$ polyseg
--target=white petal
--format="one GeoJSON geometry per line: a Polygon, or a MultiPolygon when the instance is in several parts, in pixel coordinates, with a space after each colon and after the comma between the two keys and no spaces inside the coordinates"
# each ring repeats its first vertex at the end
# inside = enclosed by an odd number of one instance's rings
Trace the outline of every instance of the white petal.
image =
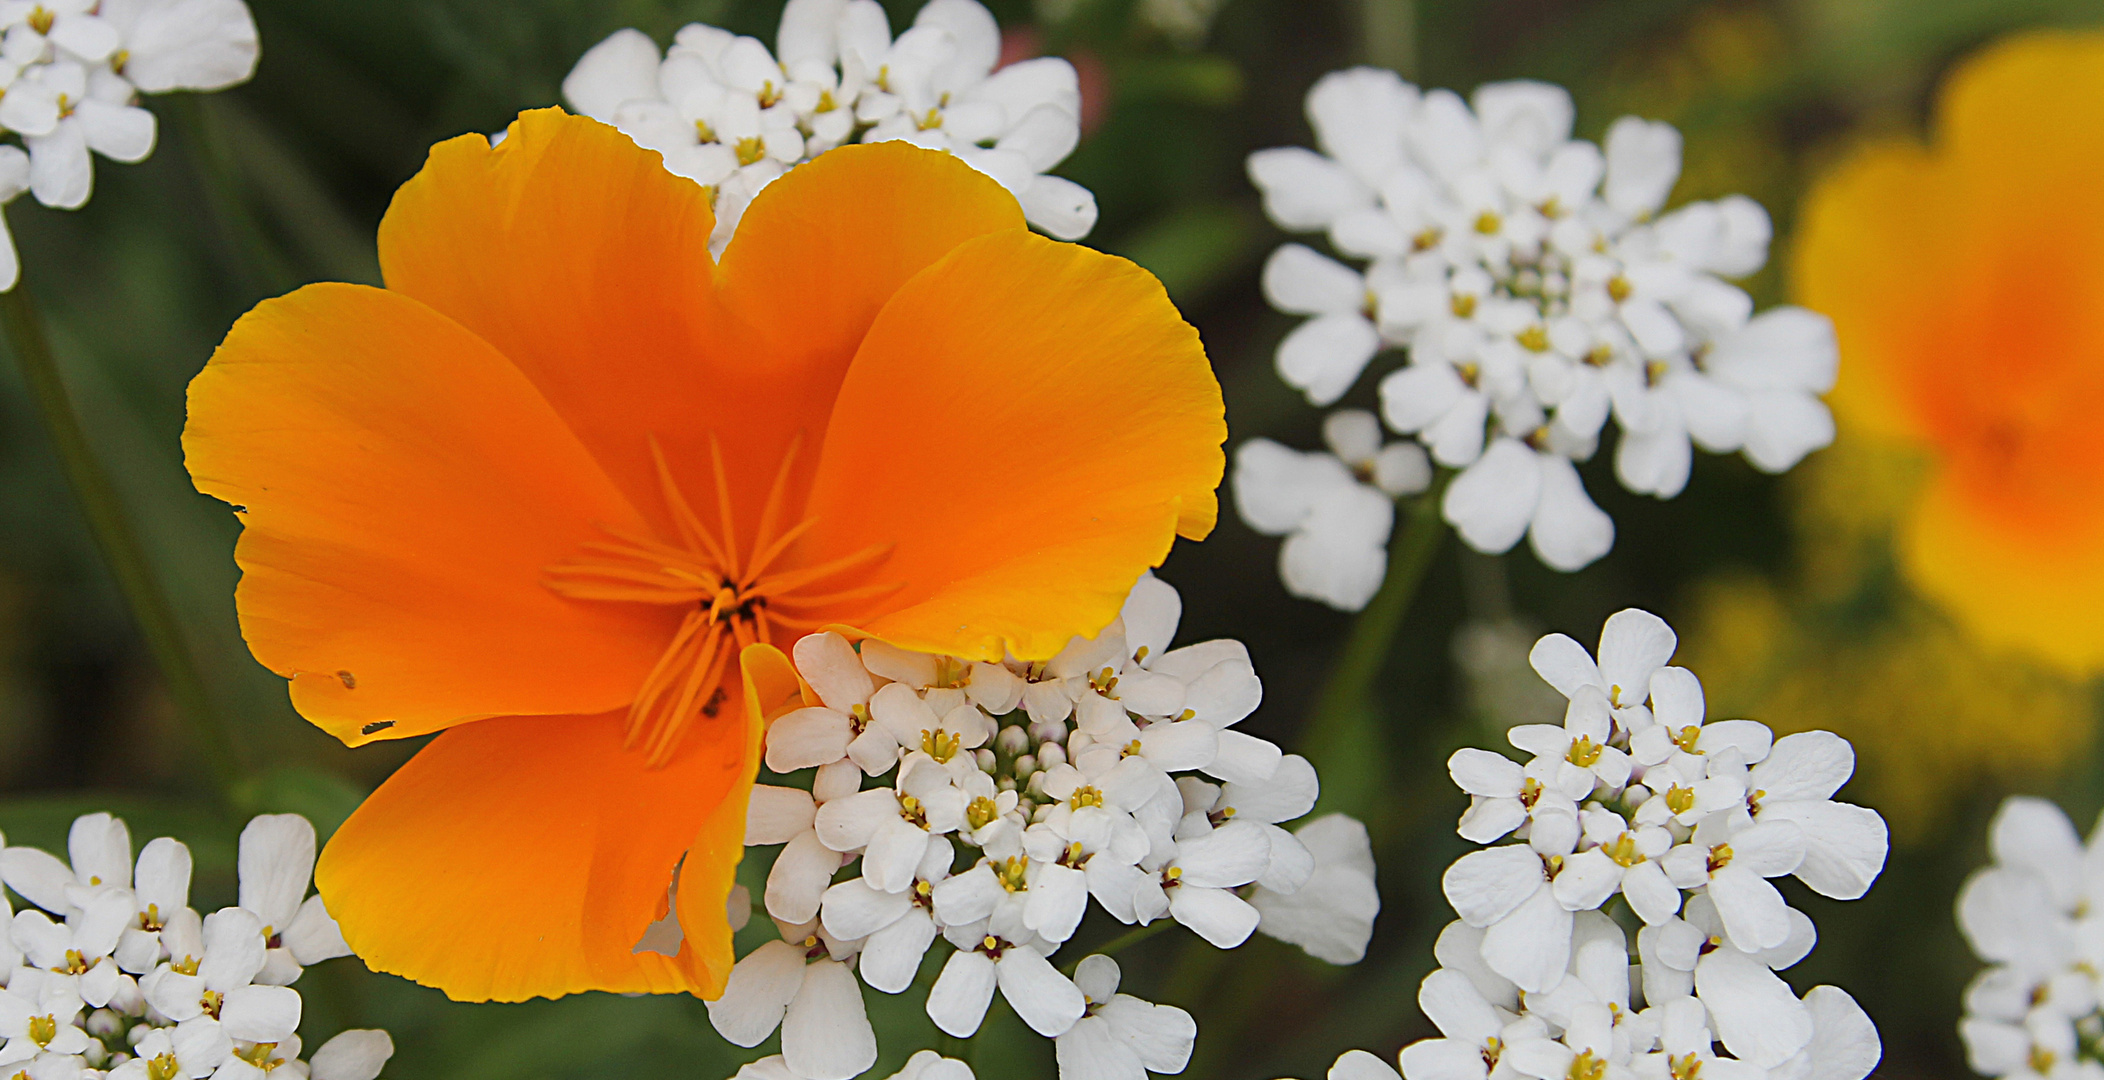
{"type": "Polygon", "coordinates": [[[800,708],[773,721],[766,732],[766,764],[771,771],[783,774],[827,764],[845,757],[853,734],[849,717],[830,708],[800,708]]]}
{"type": "Polygon", "coordinates": [[[841,861],[839,855],[822,844],[814,833],[805,832],[793,839],[777,857],[769,874],[764,894],[764,903],[769,915],[788,923],[803,925],[818,916],[822,897],[841,861]]]}
{"type": "Polygon", "coordinates": [[[811,830],[817,808],[810,793],[799,789],[767,785],[754,785],[749,803],[746,827],[745,844],[749,846],[787,843],[799,835],[811,830]]]}
{"type": "Polygon", "coordinates": [[[1327,1074],[1327,1080],[1397,1080],[1397,1072],[1380,1058],[1364,1050],[1352,1050],[1340,1055],[1327,1074]]]}
{"type": "Polygon", "coordinates": [[[1243,443],[1236,451],[1232,484],[1238,512],[1253,529],[1269,535],[1281,535],[1297,528],[1312,512],[1315,493],[1323,486],[1310,482],[1312,473],[1343,472],[1342,465],[1326,455],[1304,454],[1268,439],[1258,438],[1243,443]]]}
{"type": "Polygon", "coordinates": [[[353,1029],[341,1032],[319,1047],[309,1060],[311,1080],[375,1080],[395,1050],[387,1031],[375,1029],[353,1029]]]}
{"type": "Polygon", "coordinates": [[[90,149],[115,161],[133,163],[143,160],[152,152],[156,140],[157,126],[154,114],[142,108],[89,100],[77,105],[76,115],[82,123],[85,140],[90,149]]]}
{"type": "Polygon", "coordinates": [[[1358,272],[1299,243],[1287,243],[1274,250],[1263,268],[1262,285],[1266,299],[1275,308],[1286,313],[1303,315],[1360,314],[1368,303],[1366,282],[1358,272]]]}
{"type": "Polygon", "coordinates": [[[1343,213],[1373,205],[1371,192],[1338,163],[1299,146],[1259,150],[1248,158],[1247,169],[1251,180],[1263,193],[1266,213],[1283,228],[1294,231],[1322,230],[1343,213]]]}
{"type": "Polygon", "coordinates": [[[1515,439],[1499,438],[1452,482],[1443,497],[1442,514],[1472,547],[1491,555],[1509,550],[1526,533],[1539,500],[1543,472],[1534,459],[1534,452],[1515,439]]]}
{"type": "Polygon", "coordinates": [[[1602,629],[1599,653],[1599,667],[1611,700],[1618,708],[1638,704],[1649,688],[1651,678],[1671,657],[1677,645],[1677,636],[1663,620],[1648,612],[1632,608],[1618,612],[1607,620],[1602,629]]]}
{"type": "Polygon", "coordinates": [[[1055,239],[1073,241],[1083,238],[1092,231],[1099,215],[1096,199],[1090,190],[1070,180],[1049,174],[1036,176],[1020,193],[1019,198],[1028,222],[1055,239]]]}
{"type": "Polygon", "coordinates": [[[245,908],[224,908],[203,919],[204,954],[197,973],[208,989],[223,992],[247,984],[265,963],[266,942],[263,933],[264,925],[255,913],[245,908]]]}
{"type": "Polygon", "coordinates": [[[1480,1045],[1500,1032],[1505,1024],[1467,976],[1458,971],[1439,969],[1427,976],[1421,984],[1418,996],[1419,1007],[1441,1032],[1449,1038],[1480,1045]]]}
{"type": "Polygon", "coordinates": [[[1563,979],[1568,964],[1572,916],[1555,898],[1550,889],[1543,888],[1501,921],[1486,929],[1482,949],[1483,959],[1491,969],[1530,993],[1546,992],[1563,979]]]}
{"type": "Polygon", "coordinates": [[[864,938],[892,924],[913,908],[911,893],[903,891],[885,891],[872,886],[861,877],[832,885],[823,895],[821,917],[824,928],[836,938],[851,940],[864,938]]]}
{"type": "Polygon", "coordinates": [[[1649,122],[1627,115],[1611,124],[1604,142],[1607,167],[1601,195],[1618,212],[1636,218],[1655,212],[1665,201],[1680,172],[1681,135],[1671,126],[1661,122],[1649,122]]]}
{"type": "Polygon", "coordinates": [[[1086,1003],[1080,990],[1034,949],[1018,946],[1006,950],[996,966],[996,978],[1004,999],[1032,1029],[1047,1037],[1055,1037],[1065,1032],[1081,1017],[1086,1003]]]}
{"type": "Polygon", "coordinates": [[[1870,1074],[1881,1058],[1881,1044],[1874,1024],[1850,995],[1835,986],[1815,986],[1803,1000],[1813,1019],[1814,1033],[1804,1051],[1811,1069],[1806,1080],[1861,1080],[1870,1074]]]}
{"type": "Polygon", "coordinates": [[[49,135],[23,137],[31,157],[31,190],[39,202],[54,208],[76,209],[87,201],[92,191],[92,167],[83,127],[75,118],[61,121],[49,135]]]}
{"type": "Polygon", "coordinates": [[[657,97],[660,54],[655,42],[638,30],[623,28],[587,51],[564,79],[562,89],[564,97],[577,112],[604,122],[612,122],[615,111],[625,101],[657,97]]]}
{"type": "Polygon", "coordinates": [[[1218,948],[1238,947],[1256,928],[1260,920],[1260,913],[1246,901],[1224,889],[1181,886],[1169,891],[1170,914],[1178,921],[1218,948]]]}
{"type": "Polygon", "coordinates": [[[1184,841],[1178,845],[1176,864],[1182,871],[1181,883],[1202,888],[1233,888],[1252,882],[1261,874],[1269,858],[1269,842],[1260,825],[1250,822],[1230,822],[1201,837],[1184,841]]]}
{"type": "Polygon", "coordinates": [[[1831,444],[1835,435],[1834,421],[1830,410],[1823,402],[1809,395],[1792,391],[1762,391],[1749,395],[1749,418],[1745,449],[1746,458],[1765,472],[1776,473],[1787,471],[1806,455],[1831,444]]]}
{"type": "Polygon", "coordinates": [[[248,985],[234,988],[225,992],[219,1019],[228,1038],[253,1042],[280,1042],[296,1031],[301,1014],[302,1001],[298,992],[288,987],[248,985]]]}
{"type": "Polygon", "coordinates": [[[1542,562],[1554,569],[1569,572],[1581,569],[1606,554],[1614,542],[1614,523],[1587,495],[1573,463],[1558,454],[1538,455],[1541,478],[1539,499],[1529,530],[1530,545],[1542,562]]]}
{"type": "Polygon", "coordinates": [[[1805,842],[1804,860],[1793,873],[1815,891],[1838,900],[1860,899],[1883,868],[1889,845],[1887,827],[1879,814],[1865,807],[1819,800],[1762,804],[1761,820],[1793,821],[1802,830],[1805,842]]]}
{"type": "Polygon", "coordinates": [[[1487,927],[1505,918],[1542,888],[1545,878],[1541,858],[1525,845],[1507,845],[1469,853],[1450,866],[1441,880],[1444,893],[1464,922],[1475,927],[1487,927]]]}
{"type": "Polygon", "coordinates": [[[906,915],[865,939],[859,961],[859,970],[864,982],[873,988],[886,993],[900,993],[913,982],[925,953],[937,933],[936,925],[924,911],[913,907],[906,915]]]}
{"type": "Polygon", "coordinates": [[[242,831],[239,850],[240,906],[259,915],[272,932],[290,925],[306,893],[315,861],[316,841],[313,825],[297,813],[256,816],[242,831]]]}
{"type": "Polygon", "coordinates": [[[1756,951],[1780,946],[1789,938],[1790,926],[1786,906],[1780,894],[1772,885],[1752,871],[1736,865],[1730,865],[1713,872],[1707,891],[1733,943],[1741,950],[1756,951]]]}
{"type": "Polygon", "coordinates": [[[1059,1075],[1074,1080],[1146,1080],[1146,1068],[1136,1052],[1116,1037],[1108,1022],[1098,1017],[1090,1017],[1076,1023],[1055,1041],[1055,1054],[1059,1075]]]}
{"type": "Polygon", "coordinates": [[[996,964],[983,952],[961,949],[950,956],[929,993],[926,1004],[926,1012],[939,1029],[958,1038],[969,1038],[978,1030],[996,987],[996,964]]]}
{"type": "Polygon", "coordinates": [[[1734,1055],[1770,1069],[1789,1059],[1812,1040],[1813,1024],[1810,1012],[1778,977],[1763,964],[1732,948],[1718,948],[1705,955],[1696,967],[1696,992],[1710,1012],[1717,1036],[1734,1055]]]}
{"type": "Polygon", "coordinates": [[[735,1045],[751,1047],[765,1040],[781,1023],[790,1002],[799,992],[805,975],[804,950],[784,941],[767,942],[734,964],[720,999],[705,1002],[711,1021],[716,1030],[735,1045]]]}
{"type": "Polygon", "coordinates": [[[1382,348],[1379,334],[1371,321],[1359,312],[1320,315],[1304,322],[1281,341],[1275,358],[1278,374],[1287,384],[1302,390],[1311,404],[1321,407],[1334,403],[1356,382],[1368,362],[1382,348]]]}
{"type": "Polygon", "coordinates": [[[327,911],[322,897],[317,894],[304,901],[290,926],[281,931],[282,944],[301,965],[309,965],[329,959],[352,955],[352,951],[344,940],[339,926],[327,911]]]}
{"type": "Polygon", "coordinates": [[[176,0],[144,6],[124,37],[128,56],[121,74],[142,92],[154,94],[177,90],[215,91],[248,80],[258,60],[258,33],[247,6],[239,0],[176,0]]]}
{"type": "Polygon", "coordinates": [[[865,1014],[860,984],[846,965],[826,958],[811,963],[804,969],[801,987],[787,1007],[781,1026],[783,1058],[789,1069],[807,1080],[850,1080],[873,1066],[877,1057],[876,1036],[865,1014]]]}

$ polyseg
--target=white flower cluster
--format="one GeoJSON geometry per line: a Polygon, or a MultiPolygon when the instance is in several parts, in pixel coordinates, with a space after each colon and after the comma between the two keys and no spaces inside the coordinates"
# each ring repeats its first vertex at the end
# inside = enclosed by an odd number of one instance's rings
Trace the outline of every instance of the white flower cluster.
{"type": "Polygon", "coordinates": [[[1262,688],[1242,644],[1224,639],[1169,649],[1182,609],[1176,590],[1149,574],[1141,577],[1118,619],[1093,639],[1077,638],[1048,662],[974,663],[821,632],[794,646],[795,666],[824,703],[775,718],[766,737],[766,765],[777,774],[815,769],[810,788],[756,787],[747,828],[749,845],[784,844],[767,879],[764,902],[781,935],[740,959],[709,1015],[726,1039],[753,1047],[780,1028],[782,1054],[752,1066],[757,1075],[846,1080],[871,1068],[878,1052],[859,984],[893,995],[908,989],[937,938],[952,946],[925,1004],[937,1028],[960,1039],[976,1033],[997,989],[1025,1024],[1055,1040],[1063,1080],[1130,1080],[1183,1069],[1196,1031],[1188,1013],[1117,994],[1118,966],[1106,956],[1089,956],[1067,976],[1049,961],[1080,924],[1090,900],[1126,925],[1174,919],[1219,948],[1238,947],[1257,928],[1337,963],[1361,958],[1379,904],[1365,830],[1346,817],[1318,819],[1296,835],[1281,827],[1314,806],[1318,779],[1307,761],[1233,727],[1259,705],[1262,688]],[[863,777],[886,777],[883,786],[862,789],[863,777]]]}
{"type": "MultiPolygon", "coordinates": [[[[1625,116],[1610,127],[1603,147],[1571,138],[1573,104],[1563,88],[1525,80],[1484,85],[1469,103],[1449,90],[1421,91],[1387,70],[1359,68],[1328,74],[1309,91],[1306,109],[1322,153],[1294,146],[1257,151],[1247,164],[1272,219],[1287,230],[1325,232],[1334,252],[1369,264],[1358,270],[1294,242],[1273,252],[1262,286],[1274,308],[1308,318],[1279,344],[1277,371],[1318,407],[1338,402],[1382,351],[1405,349],[1408,362],[1380,378],[1381,416],[1391,430],[1418,440],[1437,464],[1461,471],[1443,495],[1443,516],[1478,550],[1500,554],[1526,536],[1543,563],[1568,572],[1592,563],[1612,547],[1614,524],[1589,498],[1572,463],[1591,458],[1610,416],[1620,428],[1614,471],[1628,490],[1670,499],[1684,487],[1694,444],[1714,453],[1741,451],[1761,470],[1780,473],[1833,438],[1832,417],[1818,397],[1833,386],[1837,350],[1826,318],[1788,306],[1754,317],[1749,295],[1724,280],[1754,273],[1766,260],[1771,225],[1763,208],[1743,196],[1691,204],[1658,217],[1680,170],[1680,135],[1670,126],[1625,116]]],[[[1379,549],[1388,517],[1338,507],[1409,491],[1380,483],[1364,464],[1304,461],[1290,468],[1282,448],[1258,439],[1238,453],[1235,492],[1250,525],[1273,535],[1356,530],[1325,545],[1379,549]]],[[[1365,604],[1364,560],[1342,563],[1330,582],[1286,569],[1292,591],[1350,609],[1365,604]]]]}
{"type": "Polygon", "coordinates": [[[2104,1012],[2099,973],[2104,967],[2104,827],[2093,831],[2086,847],[2061,809],[2039,798],[2007,799],[1991,823],[1988,840],[1993,863],[1972,875],[1961,892],[1957,906],[1958,922],[1974,952],[1991,965],[1966,989],[1960,1032],[1973,1070],[1986,1076],[2078,1080],[2104,1080],[2104,1012]]]}
{"type": "MultiPolygon", "coordinates": [[[[1458,831],[1477,844],[1516,839],[1462,857],[1444,875],[1444,891],[1460,916],[1435,946],[1441,967],[1424,981],[1419,1002],[1443,1035],[1403,1049],[1400,1070],[1410,1080],[1482,1080],[1486,1075],[1544,1080],[1741,1080],[1862,1080],[1881,1056],[1875,1028],[1846,992],[1823,985],[1800,998],[1775,972],[1796,964],[1815,943],[1815,927],[1769,881],[1790,874],[1821,895],[1842,899],[1861,897],[1884,864],[1888,833],[1874,811],[1831,799],[1854,770],[1850,744],[1825,731],[1774,738],[1765,726],[1744,719],[1705,722],[1702,689],[1690,671],[1667,665],[1677,644],[1671,628],[1649,613],[1628,609],[1607,620],[1596,659],[1563,634],[1541,638],[1530,657],[1539,674],[1570,700],[1565,724],[1516,726],[1509,741],[1530,757],[1526,764],[1476,748],[1453,754],[1449,771],[1472,800],[1458,831]]],[[[1361,1076],[1394,1076],[1385,1065],[1366,1055],[1361,1076]]]]}
{"type": "Polygon", "coordinates": [[[1059,239],[1074,240],[1088,234],[1098,216],[1094,196],[1076,183],[1045,174],[1072,152],[1079,139],[1080,98],[1076,70],[1064,59],[1043,56],[998,68],[1002,36],[993,15],[976,0],[928,0],[910,29],[893,39],[885,10],[876,0],[790,0],[783,13],[773,53],[761,41],[702,24],[686,25],[664,55],[646,34],[622,29],[587,52],[562,84],[573,110],[616,126],[644,147],[661,152],[668,169],[712,190],[718,222],[712,246],[720,253],[756,192],[788,169],[846,142],[901,140],[955,154],[1016,194],[1030,223],[1059,239]]]}
{"type": "Polygon", "coordinates": [[[31,906],[16,912],[0,897],[11,919],[0,949],[0,1074],[15,1080],[174,1080],[178,1077],[259,1080],[267,1074],[325,1080],[374,1080],[394,1049],[384,1030],[346,1030],[300,1061],[301,997],[291,986],[308,964],[351,954],[319,896],[306,897],[316,855],[316,834],[307,819],[291,814],[258,816],[241,833],[238,858],[239,904],[202,917],[188,905],[193,860],[187,846],[169,837],[152,840],[133,859],[130,834],[123,820],[99,812],[76,819],[69,834],[69,862],[30,847],[0,847],[0,881],[31,906]]]}
{"type": "MultiPolygon", "coordinates": [[[[93,180],[91,151],[119,162],[136,163],[151,154],[158,136],[155,115],[138,106],[138,96],[182,90],[211,91],[247,80],[259,55],[256,28],[243,0],[0,0],[0,133],[17,135],[22,145],[0,145],[0,206],[29,191],[45,206],[75,210],[89,201],[93,180]]],[[[18,259],[4,222],[0,220],[0,292],[13,287],[19,276],[18,259]]]]}

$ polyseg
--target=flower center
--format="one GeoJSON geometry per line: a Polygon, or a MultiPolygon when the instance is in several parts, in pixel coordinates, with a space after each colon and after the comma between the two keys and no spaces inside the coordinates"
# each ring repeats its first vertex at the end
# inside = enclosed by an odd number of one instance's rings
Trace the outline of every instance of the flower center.
{"type": "Polygon", "coordinates": [[[1707,867],[1709,872],[1713,873],[1729,865],[1733,857],[1733,852],[1729,844],[1720,844],[1712,847],[1707,859],[1707,867]]]}
{"type": "Polygon", "coordinates": [[[54,1015],[33,1016],[28,1022],[27,1033],[30,1039],[40,1048],[48,1047],[49,1043],[56,1037],[58,1025],[54,1015]]]}
{"type": "Polygon", "coordinates": [[[1590,1049],[1580,1053],[1574,1058],[1567,1074],[1567,1080],[1604,1080],[1608,1069],[1607,1061],[1597,1056],[1590,1049]]]}
{"type": "Polygon", "coordinates": [[[48,35],[55,22],[55,13],[40,5],[33,8],[27,22],[33,30],[40,35],[48,35]]]}
{"type": "Polygon", "coordinates": [[[1026,854],[1010,857],[994,865],[997,878],[1005,890],[1012,893],[1027,889],[1026,877],[1030,858],[1026,854]]]}
{"type": "Polygon", "coordinates": [[[166,1052],[149,1060],[146,1067],[147,1080],[177,1080],[181,1070],[178,1061],[172,1052],[166,1052]]]}
{"type": "Polygon", "coordinates": [[[1566,759],[1571,763],[1582,768],[1590,768],[1599,762],[1604,748],[1585,735],[1581,735],[1570,744],[1566,759]]]}
{"type": "Polygon", "coordinates": [[[735,146],[735,155],[740,166],[750,166],[761,160],[765,155],[765,145],[763,139],[757,136],[748,136],[738,140],[735,146]]]}
{"type": "Polygon", "coordinates": [[[1626,869],[1646,861],[1646,856],[1638,849],[1635,839],[1631,833],[1625,831],[1609,844],[1602,845],[1601,850],[1613,861],[1626,869]]]}
{"type": "Polygon", "coordinates": [[[1667,808],[1676,815],[1685,813],[1694,808],[1697,794],[1690,788],[1675,784],[1666,791],[1665,796],[1667,808]]]}
{"type": "Polygon", "coordinates": [[[1697,1080],[1700,1074],[1702,1063],[1694,1051],[1681,1056],[1668,1058],[1671,1080],[1697,1080]]]}
{"type": "Polygon", "coordinates": [[[807,568],[777,565],[816,519],[785,524],[789,483],[802,439],[791,440],[764,506],[751,549],[740,549],[721,446],[711,437],[712,468],[717,496],[717,529],[707,526],[686,501],[654,439],[651,443],[662,494],[679,536],[677,544],[608,530],[613,540],[586,542],[583,554],[547,568],[546,585],[562,596],[580,600],[654,604],[688,609],[660,660],[639,688],[627,719],[627,746],[644,745],[652,766],[667,763],[679,745],[679,737],[696,716],[716,718],[730,695],[725,684],[733,657],[746,646],[800,636],[831,622],[819,612],[834,605],[870,600],[899,590],[901,582],[818,593],[813,586],[881,561],[891,552],[889,544],[876,544],[839,559],[807,568]]]}
{"type": "Polygon", "coordinates": [[[984,796],[980,796],[973,799],[967,807],[966,818],[971,829],[976,831],[987,826],[1000,816],[998,804],[992,799],[984,796]]]}
{"type": "Polygon", "coordinates": [[[234,1056],[263,1071],[268,1072],[283,1064],[283,1058],[272,1057],[277,1043],[258,1043],[245,1050],[237,1049],[234,1056]]]}

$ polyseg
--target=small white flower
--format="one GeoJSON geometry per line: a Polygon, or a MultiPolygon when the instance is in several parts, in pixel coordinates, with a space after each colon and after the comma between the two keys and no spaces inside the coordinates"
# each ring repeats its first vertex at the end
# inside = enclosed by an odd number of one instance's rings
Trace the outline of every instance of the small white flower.
{"type": "Polygon", "coordinates": [[[784,1066],[803,1080],[848,1080],[873,1066],[877,1055],[875,1036],[864,1011],[860,988],[847,963],[831,958],[831,946],[813,935],[798,945],[785,940],[769,942],[735,963],[721,998],[707,1003],[711,1021],[719,1033],[738,1046],[754,1046],[781,1029],[784,1066]]]}
{"type": "Polygon", "coordinates": [[[988,934],[970,948],[961,948],[951,954],[930,992],[926,1011],[939,1029],[961,1039],[977,1032],[996,987],[1021,1019],[1041,1035],[1055,1038],[1066,1033],[1083,1015],[1087,1005],[1081,989],[1054,968],[1035,948],[988,934]]]}
{"type": "Polygon", "coordinates": [[[1188,1062],[1196,1036],[1196,1025],[1189,1013],[1171,1006],[1157,1005],[1117,992],[1121,973],[1114,959],[1096,954],[1082,959],[1073,979],[1085,998],[1084,1015],[1055,1040],[1056,1054],[1061,1080],[1144,1080],[1147,1073],[1173,1074],[1182,1072],[1188,1062]]]}

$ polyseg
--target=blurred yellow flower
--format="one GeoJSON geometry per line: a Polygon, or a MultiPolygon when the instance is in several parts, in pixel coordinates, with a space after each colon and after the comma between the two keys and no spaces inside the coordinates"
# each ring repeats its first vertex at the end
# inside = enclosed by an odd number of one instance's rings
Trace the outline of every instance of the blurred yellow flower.
{"type": "Polygon", "coordinates": [[[1779,733],[1818,729],[1836,732],[1854,743],[1861,759],[1855,789],[1863,801],[1882,811],[1903,844],[1933,836],[1958,804],[1951,794],[1980,786],[2035,785],[2083,759],[2093,734],[2094,706],[2089,691],[2053,668],[1979,641],[1935,607],[1893,586],[1892,534],[1925,485],[1920,456],[1906,449],[1844,436],[1831,449],[1807,461],[1788,481],[1797,538],[1797,572],[1784,584],[1748,573],[1714,578],[1697,587],[1681,662],[1702,673],[1712,716],[1747,716],[1770,724],[1779,733]]]}
{"type": "Polygon", "coordinates": [[[2093,189],[2104,168],[2104,33],[2053,32],[2011,38],[1961,65],[1939,96],[1933,145],[1890,139],[1861,148],[1812,191],[1806,205],[1793,269],[1799,301],[1834,318],[1844,360],[1831,403],[1844,430],[1909,446],[1926,457],[1927,473],[1895,534],[1905,576],[1987,643],[2020,647],[2077,676],[2104,669],[2104,423],[2104,258],[2104,205],[2093,189]]]}

